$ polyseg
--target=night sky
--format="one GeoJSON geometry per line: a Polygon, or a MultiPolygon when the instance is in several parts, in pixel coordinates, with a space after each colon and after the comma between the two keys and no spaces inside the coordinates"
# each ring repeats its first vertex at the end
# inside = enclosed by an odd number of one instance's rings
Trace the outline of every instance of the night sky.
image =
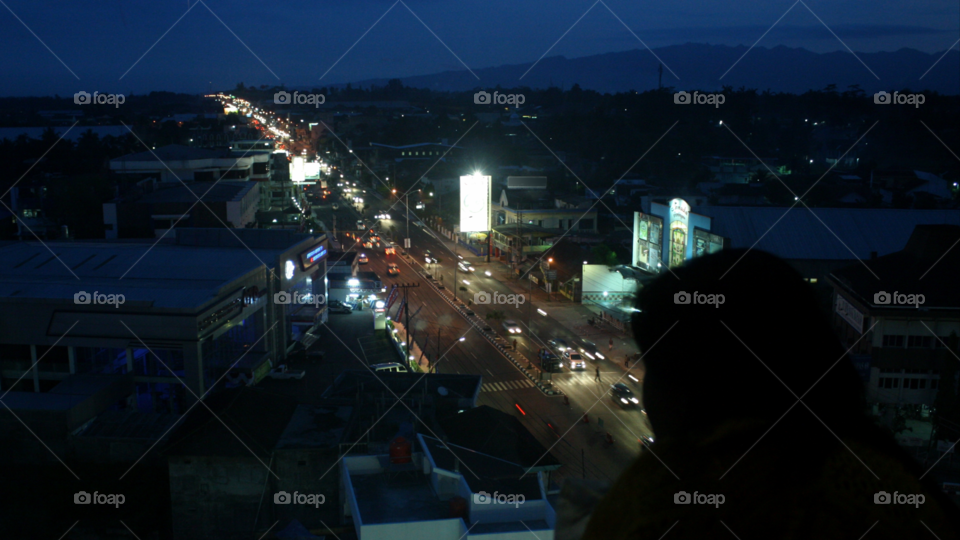
{"type": "Polygon", "coordinates": [[[0,0],[0,55],[4,76],[0,82],[0,95],[71,95],[78,90],[131,93],[161,90],[196,92],[234,87],[236,83],[309,87],[375,78],[412,76],[450,70],[534,62],[543,55],[577,57],[644,47],[640,41],[653,48],[690,42],[751,46],[764,35],[758,46],[802,47],[817,52],[847,50],[819,19],[855,52],[875,52],[911,48],[933,54],[957,47],[960,30],[960,4],[955,0],[928,0],[920,2],[849,0],[790,2],[676,0],[671,2],[515,0],[475,0],[444,2],[427,0],[336,2],[324,0],[296,0],[283,2],[203,0],[192,5],[185,1],[98,1],[0,0]]]}

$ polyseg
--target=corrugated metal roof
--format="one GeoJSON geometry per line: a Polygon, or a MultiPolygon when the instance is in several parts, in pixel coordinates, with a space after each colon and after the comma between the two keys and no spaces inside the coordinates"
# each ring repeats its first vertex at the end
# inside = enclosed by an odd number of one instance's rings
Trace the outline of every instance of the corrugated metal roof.
{"type": "Polygon", "coordinates": [[[808,208],[799,205],[791,209],[780,207],[696,207],[692,211],[712,218],[712,232],[730,239],[732,248],[754,248],[769,252],[785,259],[836,260],[868,259],[873,251],[882,256],[903,249],[916,226],[923,224],[945,224],[960,225],[960,210],[808,208]]]}

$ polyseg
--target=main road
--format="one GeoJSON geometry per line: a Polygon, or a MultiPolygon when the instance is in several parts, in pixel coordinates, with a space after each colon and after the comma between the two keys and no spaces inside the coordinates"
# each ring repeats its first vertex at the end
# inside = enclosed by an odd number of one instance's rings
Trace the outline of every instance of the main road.
{"type": "MultiPolygon", "coordinates": [[[[481,375],[483,384],[478,402],[512,414],[564,465],[560,475],[613,481],[640,452],[640,439],[652,436],[649,424],[639,407],[622,410],[609,393],[611,383],[624,382],[640,397],[642,373],[625,374],[623,369],[606,361],[588,362],[587,371],[554,373],[552,383],[569,398],[569,406],[561,396],[548,396],[541,391],[478,330],[475,325],[451,305],[452,288],[465,301],[479,292],[514,294],[507,286],[484,274],[486,263],[472,263],[477,271],[467,275],[458,271],[456,278],[462,282],[454,289],[454,268],[458,258],[451,250],[452,243],[440,240],[439,234],[424,227],[409,224],[411,246],[407,256],[385,254],[383,248],[365,249],[355,239],[357,214],[346,200],[340,199],[337,212],[338,237],[343,249],[367,253],[370,262],[360,269],[376,272],[387,287],[395,283],[420,283],[420,288],[407,289],[410,314],[417,313],[410,322],[416,340],[434,361],[440,352],[439,372],[481,375]],[[428,270],[447,287],[441,291],[436,290],[424,275],[428,270]],[[396,263],[401,270],[398,276],[387,275],[387,263],[396,263]],[[426,250],[442,260],[436,265],[426,263],[426,250]],[[614,444],[606,443],[606,433],[612,434],[614,444]],[[601,370],[600,382],[596,382],[595,367],[601,370]],[[585,412],[590,422],[581,421],[585,412]]],[[[529,304],[516,306],[474,305],[470,307],[476,314],[475,321],[489,324],[496,333],[517,341],[518,351],[531,360],[548,339],[561,338],[573,345],[576,336],[551,318],[539,315],[534,308],[528,325],[529,304]],[[516,320],[523,330],[521,334],[508,334],[498,321],[485,319],[491,311],[503,311],[507,318],[516,320]]],[[[390,239],[386,231],[395,229],[400,246],[407,227],[406,220],[384,220],[380,223],[384,242],[390,239]]],[[[402,214],[401,204],[387,210],[389,203],[368,197],[365,214],[388,211],[396,218],[402,214]]],[[[321,205],[315,212],[327,223],[333,212],[329,205],[321,205]]]]}

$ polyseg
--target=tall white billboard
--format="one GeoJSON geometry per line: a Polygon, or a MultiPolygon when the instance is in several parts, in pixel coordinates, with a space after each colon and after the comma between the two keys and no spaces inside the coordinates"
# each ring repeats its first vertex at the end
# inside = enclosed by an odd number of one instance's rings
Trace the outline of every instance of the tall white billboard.
{"type": "Polygon", "coordinates": [[[305,162],[303,157],[294,156],[290,165],[290,173],[291,181],[296,182],[304,182],[305,178],[305,162]]]}
{"type": "Polygon", "coordinates": [[[491,230],[491,188],[492,180],[491,176],[470,175],[460,177],[460,232],[482,232],[491,230]]]}

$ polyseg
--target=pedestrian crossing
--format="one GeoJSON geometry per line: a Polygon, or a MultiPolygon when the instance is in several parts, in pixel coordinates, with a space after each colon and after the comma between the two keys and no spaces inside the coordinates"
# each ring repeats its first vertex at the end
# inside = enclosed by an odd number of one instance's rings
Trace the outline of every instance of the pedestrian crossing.
{"type": "Polygon", "coordinates": [[[481,386],[481,392],[496,392],[529,387],[533,387],[534,383],[527,379],[519,380],[496,382],[486,383],[481,386]]]}

